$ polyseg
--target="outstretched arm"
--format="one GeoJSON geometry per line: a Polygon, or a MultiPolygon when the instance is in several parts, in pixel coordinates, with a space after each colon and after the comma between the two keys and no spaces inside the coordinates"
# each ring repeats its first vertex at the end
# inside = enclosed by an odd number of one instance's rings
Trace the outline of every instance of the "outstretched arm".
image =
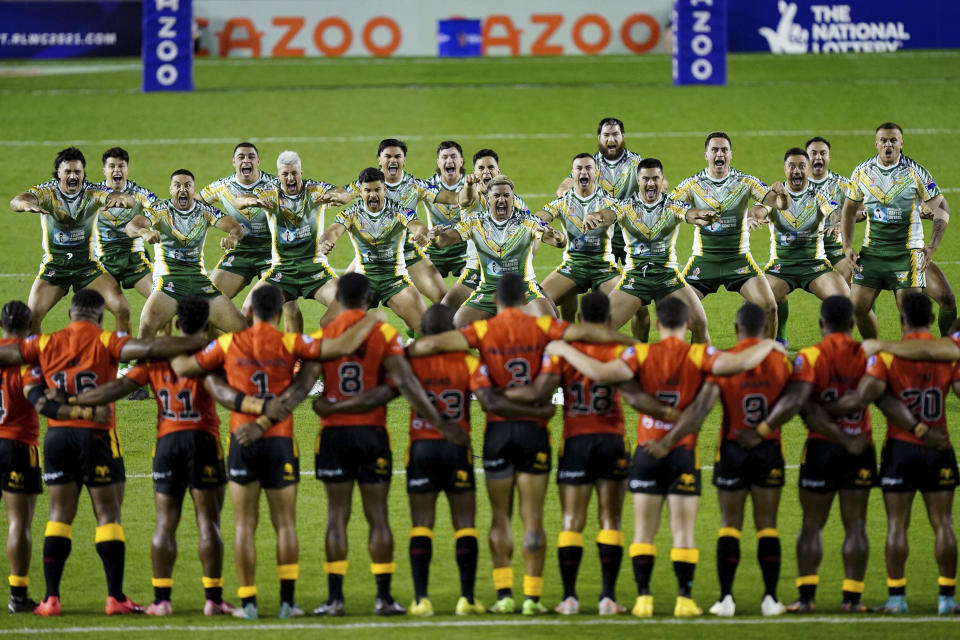
{"type": "Polygon", "coordinates": [[[397,389],[388,384],[380,384],[374,388],[336,402],[331,402],[321,395],[314,398],[312,407],[315,413],[322,417],[337,413],[365,413],[376,409],[386,404],[391,400],[399,395],[397,389]]]}
{"type": "Polygon", "coordinates": [[[470,347],[466,337],[458,330],[451,330],[445,332],[424,337],[417,340],[412,344],[407,347],[407,352],[410,357],[414,357],[430,355],[443,352],[462,351],[469,349],[470,347]]]}
{"type": "Polygon", "coordinates": [[[537,416],[547,421],[554,413],[554,406],[550,403],[539,405],[532,405],[515,401],[507,397],[503,391],[489,387],[474,390],[474,392],[482,407],[489,412],[505,416],[537,416]]]}
{"type": "Polygon", "coordinates": [[[960,359],[960,348],[951,338],[940,338],[931,340],[900,340],[896,341],[873,339],[865,340],[862,344],[863,351],[868,357],[882,351],[907,360],[931,360],[952,362],[960,359]]]}
{"type": "Polygon", "coordinates": [[[71,399],[64,397],[64,393],[49,389],[42,383],[26,386],[23,391],[26,398],[34,407],[38,414],[58,420],[89,420],[100,423],[110,423],[112,412],[110,406],[95,406],[72,404],[60,401],[71,399]]]}
{"type": "Polygon", "coordinates": [[[560,375],[551,373],[539,373],[532,384],[507,388],[504,393],[507,398],[513,401],[520,403],[538,404],[550,402],[552,394],[560,383],[560,375]]]}
{"type": "Polygon", "coordinates": [[[861,378],[856,390],[849,391],[834,402],[824,405],[824,409],[832,416],[844,416],[862,410],[882,395],[886,388],[886,382],[867,373],[861,378]]]}
{"type": "Polygon", "coordinates": [[[667,422],[676,422],[682,414],[679,410],[661,402],[655,397],[643,391],[637,380],[631,380],[619,386],[619,390],[622,396],[631,407],[639,412],[667,422]]]}
{"type": "Polygon", "coordinates": [[[766,339],[739,352],[723,352],[716,358],[712,371],[713,375],[728,376],[751,370],[760,364],[772,350],[776,350],[785,353],[785,347],[772,339],[766,339]]]}
{"type": "Polygon", "coordinates": [[[619,383],[628,381],[633,377],[633,373],[628,365],[620,359],[603,362],[589,356],[564,341],[553,341],[546,346],[545,353],[562,357],[570,364],[586,377],[599,382],[608,383],[619,383]]]}
{"type": "Polygon", "coordinates": [[[198,334],[193,336],[183,337],[164,336],[151,338],[131,339],[124,344],[121,350],[121,360],[148,359],[165,359],[196,351],[203,348],[207,342],[206,336],[198,334]]]}
{"type": "Polygon", "coordinates": [[[97,386],[68,399],[69,404],[84,405],[104,405],[124,397],[136,390],[140,385],[131,379],[126,377],[122,377],[97,386]]]}
{"type": "Polygon", "coordinates": [[[124,229],[125,234],[132,239],[141,238],[148,244],[154,244],[160,241],[161,237],[159,232],[152,228],[152,224],[149,218],[143,214],[138,214],[128,222],[124,229]]]}
{"type": "Polygon", "coordinates": [[[333,250],[339,237],[346,231],[346,227],[342,223],[334,222],[328,226],[319,239],[319,248],[321,252],[326,255],[333,250]]]}
{"type": "Polygon", "coordinates": [[[354,353],[362,344],[377,323],[384,323],[387,319],[384,313],[378,309],[374,309],[367,312],[363,319],[339,336],[335,338],[322,337],[320,360],[330,360],[354,353]]]}
{"type": "Polygon", "coordinates": [[[469,444],[469,436],[459,425],[445,420],[427,396],[405,357],[397,355],[390,355],[385,358],[383,362],[386,372],[394,383],[399,391],[408,401],[414,410],[422,417],[430,422],[443,434],[445,438],[456,444],[465,445],[469,444]]]}
{"type": "Polygon", "coordinates": [[[765,422],[769,430],[776,430],[798,413],[809,400],[813,390],[813,385],[808,382],[795,380],[788,383],[785,390],[780,396],[767,416],[765,422]]]}
{"type": "Polygon", "coordinates": [[[614,343],[629,345],[636,344],[636,340],[609,327],[595,323],[576,323],[570,325],[564,332],[562,337],[563,341],[568,342],[614,343]]]}
{"type": "Polygon", "coordinates": [[[220,240],[221,249],[225,250],[230,250],[236,247],[237,243],[243,238],[246,233],[245,228],[233,218],[229,216],[224,216],[216,222],[214,226],[222,231],[226,232],[228,235],[220,240]]]}
{"type": "Polygon", "coordinates": [[[24,192],[16,196],[11,200],[10,205],[11,209],[17,212],[28,212],[40,214],[47,213],[40,206],[36,195],[28,192],[24,192]]]}

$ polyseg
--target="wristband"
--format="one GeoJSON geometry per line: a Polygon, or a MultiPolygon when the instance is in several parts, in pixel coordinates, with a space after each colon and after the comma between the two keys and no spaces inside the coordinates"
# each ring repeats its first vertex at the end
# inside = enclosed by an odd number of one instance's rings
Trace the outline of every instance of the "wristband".
{"type": "Polygon", "coordinates": [[[71,406],[69,418],[73,420],[92,420],[94,415],[94,407],[77,405],[78,406],[71,406]]]}
{"type": "Polygon", "coordinates": [[[672,407],[667,409],[664,413],[664,420],[668,422],[677,422],[680,418],[682,416],[682,412],[672,407]]]}
{"type": "Polygon", "coordinates": [[[242,404],[246,396],[241,392],[237,392],[237,393],[234,399],[233,409],[237,412],[242,412],[242,404]]]}
{"type": "Polygon", "coordinates": [[[247,414],[262,414],[265,404],[264,399],[253,396],[245,396],[242,399],[240,411],[247,414]]]}
{"type": "Polygon", "coordinates": [[[62,403],[48,399],[47,398],[39,411],[40,414],[50,418],[56,419],[62,403]]]}
{"type": "Polygon", "coordinates": [[[928,425],[921,421],[914,425],[910,432],[918,438],[923,438],[924,436],[930,429],[928,425]]]}
{"type": "Polygon", "coordinates": [[[264,431],[268,430],[272,425],[272,421],[265,416],[261,416],[256,419],[255,423],[264,431]]]}
{"type": "Polygon", "coordinates": [[[773,430],[766,421],[762,421],[756,428],[758,435],[765,438],[771,434],[773,430]]]}

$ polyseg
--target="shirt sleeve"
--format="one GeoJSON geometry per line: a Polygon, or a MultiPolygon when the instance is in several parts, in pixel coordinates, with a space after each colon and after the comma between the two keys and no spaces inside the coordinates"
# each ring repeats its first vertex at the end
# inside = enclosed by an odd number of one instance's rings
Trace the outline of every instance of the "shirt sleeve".
{"type": "Polygon", "coordinates": [[[620,360],[624,362],[628,366],[635,376],[640,370],[640,364],[637,357],[636,346],[628,346],[620,355],[620,360]]]}
{"type": "Polygon", "coordinates": [[[225,359],[225,352],[221,344],[221,338],[212,341],[201,351],[195,354],[195,358],[199,366],[208,371],[215,370],[223,366],[225,359]]]}
{"type": "Polygon", "coordinates": [[[564,199],[555,199],[548,203],[543,206],[544,211],[548,212],[553,218],[564,217],[564,211],[562,205],[564,199]]]}
{"type": "Polygon", "coordinates": [[[460,330],[468,342],[469,347],[474,348],[478,348],[480,341],[477,324],[484,321],[479,321],[461,328],[460,330]]]}
{"type": "Polygon", "coordinates": [[[859,178],[862,170],[859,166],[853,173],[847,185],[846,193],[846,197],[854,201],[861,202],[864,200],[864,196],[859,187],[859,178]]]}
{"type": "Polygon", "coordinates": [[[209,184],[202,189],[200,191],[198,195],[202,201],[208,204],[212,204],[219,201],[220,197],[218,191],[219,181],[214,182],[209,184]]]}
{"type": "Polygon", "coordinates": [[[123,346],[133,337],[124,332],[112,332],[110,335],[109,345],[108,349],[113,359],[119,362],[122,359],[121,354],[123,346]]]}
{"type": "Polygon", "coordinates": [[[866,374],[886,382],[888,381],[889,373],[889,364],[888,360],[892,362],[892,355],[884,352],[880,352],[869,357],[867,363],[866,374]]]}
{"type": "Polygon", "coordinates": [[[545,354],[541,360],[540,374],[553,374],[560,375],[562,367],[560,357],[545,354]]]}
{"type": "Polygon", "coordinates": [[[560,340],[571,323],[551,317],[551,322],[547,332],[547,336],[549,340],[560,340]]]}
{"type": "Polygon", "coordinates": [[[917,194],[924,203],[941,194],[941,191],[929,172],[922,166],[914,163],[913,170],[914,177],[917,184],[917,194]]]}
{"type": "Polygon", "coordinates": [[[141,363],[129,370],[124,376],[134,382],[139,386],[143,386],[149,383],[149,372],[148,365],[144,363],[141,363]]]}
{"type": "Polygon", "coordinates": [[[489,376],[489,369],[485,363],[481,362],[472,373],[470,379],[470,388],[473,390],[488,388],[492,387],[493,384],[489,376]]]}
{"type": "Polygon", "coordinates": [[[707,374],[712,374],[715,363],[719,356],[721,355],[722,351],[711,345],[706,345],[701,363],[701,371],[707,374]]]}
{"type": "Polygon", "coordinates": [[[398,332],[392,325],[384,324],[380,324],[378,329],[384,339],[386,345],[384,355],[387,356],[392,356],[396,355],[405,357],[405,351],[398,332]]]}
{"type": "Polygon", "coordinates": [[[40,350],[39,345],[41,340],[49,340],[49,335],[39,334],[34,334],[19,342],[20,348],[21,356],[25,363],[34,364],[39,364],[39,360],[40,350]]]}
{"type": "Polygon", "coordinates": [[[794,369],[790,380],[814,384],[816,380],[815,362],[818,358],[814,353],[812,349],[802,349],[797,355],[794,360],[794,369]]]}
{"type": "Polygon", "coordinates": [[[298,334],[294,343],[294,354],[298,357],[307,360],[316,360],[320,359],[322,344],[322,329],[319,329],[310,335],[304,334],[298,334]]]}
{"type": "Polygon", "coordinates": [[[750,189],[752,197],[758,202],[761,203],[770,191],[770,188],[760,179],[754,176],[746,175],[743,179],[750,189]]]}
{"type": "Polygon", "coordinates": [[[41,384],[46,386],[45,380],[43,375],[42,370],[39,366],[33,366],[26,365],[22,368],[21,379],[23,389],[41,384]]]}
{"type": "Polygon", "coordinates": [[[205,218],[211,226],[215,226],[218,221],[224,217],[223,212],[218,208],[211,206],[205,206],[201,205],[203,214],[205,218]]]}

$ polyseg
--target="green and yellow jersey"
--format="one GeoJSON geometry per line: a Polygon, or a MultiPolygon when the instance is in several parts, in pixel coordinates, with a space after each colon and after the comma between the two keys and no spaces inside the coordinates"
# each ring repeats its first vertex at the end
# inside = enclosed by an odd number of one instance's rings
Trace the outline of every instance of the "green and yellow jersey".
{"type": "Polygon", "coordinates": [[[594,156],[598,171],[598,186],[610,196],[618,200],[627,200],[636,194],[638,189],[637,176],[637,167],[642,159],[640,155],[625,149],[622,155],[615,161],[608,161],[603,154],[598,151],[594,156]]]}
{"type": "Polygon", "coordinates": [[[335,186],[322,181],[304,180],[301,191],[295,195],[287,195],[280,186],[264,191],[264,196],[278,205],[266,214],[271,234],[272,263],[274,267],[292,264],[302,261],[327,264],[327,256],[319,250],[320,238],[325,229],[324,218],[325,206],[315,200],[335,186]]]}
{"type": "Polygon", "coordinates": [[[404,246],[407,235],[407,226],[417,219],[415,212],[402,206],[395,201],[387,198],[381,211],[374,213],[369,211],[361,200],[341,212],[334,218],[334,222],[343,225],[347,231],[355,249],[359,271],[365,274],[365,269],[370,266],[380,268],[389,267],[397,275],[406,274],[406,265],[404,257],[404,246]]]}
{"type": "Polygon", "coordinates": [[[463,240],[472,240],[477,250],[482,283],[492,287],[504,273],[513,273],[521,275],[527,281],[536,280],[532,261],[534,240],[540,238],[546,225],[527,211],[515,209],[510,218],[503,222],[497,223],[488,212],[463,217],[455,227],[463,240]]]}
{"type": "MultiPolygon", "coordinates": [[[[435,196],[431,199],[425,199],[421,200],[426,215],[428,228],[438,225],[454,225],[460,220],[461,208],[457,205],[450,205],[436,202],[435,196]]],[[[465,186],[465,179],[462,175],[455,187],[450,187],[445,184],[439,174],[434,174],[430,179],[426,181],[427,185],[438,193],[442,191],[458,192],[465,186]]]]}
{"type": "Polygon", "coordinates": [[[797,193],[787,190],[792,199],[790,209],[783,211],[773,208],[768,208],[768,218],[771,224],[771,240],[770,253],[771,261],[776,260],[783,262],[800,262],[814,260],[821,261],[827,258],[823,238],[826,221],[837,207],[837,203],[829,199],[825,192],[809,181],[807,187],[803,192],[797,193]]]}
{"type": "Polygon", "coordinates": [[[199,194],[200,199],[205,203],[219,209],[225,214],[233,218],[244,227],[246,234],[239,242],[236,249],[246,249],[261,250],[265,253],[270,253],[271,235],[266,209],[258,207],[252,207],[241,210],[236,205],[235,199],[242,195],[252,195],[256,197],[263,197],[267,191],[280,188],[278,179],[271,174],[261,171],[258,179],[250,185],[242,185],[233,174],[217,180],[204,187],[199,194]]]}
{"type": "Polygon", "coordinates": [[[208,228],[215,225],[225,214],[214,207],[197,200],[189,211],[183,211],[176,207],[171,199],[155,202],[145,212],[155,230],[160,233],[161,239],[154,250],[154,277],[158,278],[173,273],[181,274],[186,271],[193,271],[205,274],[203,255],[204,244],[208,228]]]}
{"type": "Polygon", "coordinates": [[[615,209],[618,215],[617,220],[622,229],[626,247],[627,269],[639,269],[646,264],[654,264],[665,267],[678,268],[675,246],[680,224],[685,220],[686,212],[691,206],[663,195],[657,203],[649,205],[637,194],[615,209]]]}
{"type": "MultiPolygon", "coordinates": [[[[478,193],[477,201],[468,209],[465,210],[461,209],[461,221],[465,221],[471,218],[487,215],[488,207],[489,209],[485,193],[478,193]]],[[[466,238],[467,245],[466,254],[466,269],[479,269],[479,259],[476,246],[471,237],[466,238]]],[[[514,212],[519,211],[528,216],[531,214],[530,210],[523,199],[515,193],[514,198],[514,212]]]]}
{"type": "MultiPolygon", "coordinates": [[[[98,255],[106,255],[127,254],[133,252],[143,252],[144,248],[142,238],[133,239],[126,235],[125,227],[135,216],[143,214],[146,209],[159,200],[154,193],[131,180],[127,180],[126,185],[120,192],[132,196],[135,201],[135,206],[129,209],[118,207],[109,208],[103,207],[98,211],[97,226],[97,244],[95,248],[98,255]]],[[[113,188],[101,181],[97,186],[109,192],[113,188]]]]}
{"type": "Polygon", "coordinates": [[[613,264],[614,260],[611,247],[611,243],[614,230],[613,226],[588,230],[584,228],[584,221],[588,214],[607,209],[617,213],[621,203],[612,198],[600,189],[596,189],[589,197],[582,198],[576,194],[575,189],[570,189],[562,196],[544,205],[544,210],[555,218],[560,217],[567,240],[563,256],[565,261],[571,258],[571,254],[581,257],[601,259],[613,264]]]}
{"type": "Polygon", "coordinates": [[[73,195],[64,194],[60,189],[58,180],[54,179],[33,187],[26,192],[36,196],[40,207],[46,212],[41,217],[43,257],[42,264],[57,260],[64,260],[68,261],[83,257],[94,261],[98,260],[94,251],[97,230],[95,226],[98,213],[112,190],[86,181],[82,183],[77,194],[73,195]]]}

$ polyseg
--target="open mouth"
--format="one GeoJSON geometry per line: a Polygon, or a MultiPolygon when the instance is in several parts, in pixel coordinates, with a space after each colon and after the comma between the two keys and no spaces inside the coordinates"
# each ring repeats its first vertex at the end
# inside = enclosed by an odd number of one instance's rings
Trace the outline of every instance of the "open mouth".
{"type": "Polygon", "coordinates": [[[297,189],[297,185],[296,180],[289,180],[285,182],[285,189],[288,194],[294,194],[297,189]]]}
{"type": "Polygon", "coordinates": [[[496,213],[502,216],[506,215],[507,211],[507,207],[506,203],[498,202],[495,206],[496,213]]]}
{"type": "Polygon", "coordinates": [[[657,187],[649,186],[644,189],[645,196],[649,201],[656,197],[657,193],[657,187]]]}
{"type": "Polygon", "coordinates": [[[396,165],[388,165],[387,170],[387,174],[392,177],[396,177],[397,176],[399,171],[399,167],[396,165]]]}
{"type": "Polygon", "coordinates": [[[726,162],[725,158],[716,158],[714,161],[714,165],[716,169],[721,169],[725,166],[726,162]]]}
{"type": "Polygon", "coordinates": [[[484,186],[485,186],[489,183],[493,176],[491,175],[486,175],[484,174],[481,178],[481,180],[484,186]]]}
{"type": "Polygon", "coordinates": [[[580,187],[585,189],[588,186],[589,182],[589,176],[581,176],[578,180],[580,187]]]}
{"type": "Polygon", "coordinates": [[[795,174],[790,176],[790,183],[792,190],[796,191],[800,188],[803,182],[803,176],[800,174],[795,174]]]}
{"type": "Polygon", "coordinates": [[[449,176],[453,176],[456,171],[456,165],[452,163],[448,163],[444,165],[444,172],[449,176]]]}
{"type": "Polygon", "coordinates": [[[240,170],[241,175],[246,178],[252,177],[253,169],[252,163],[251,165],[246,163],[241,165],[240,170]]]}
{"type": "Polygon", "coordinates": [[[123,179],[123,175],[120,173],[114,173],[111,177],[114,183],[118,185],[122,183],[123,179]]]}
{"type": "Polygon", "coordinates": [[[188,205],[189,199],[188,194],[182,193],[177,196],[177,206],[181,209],[185,209],[188,205]]]}
{"type": "Polygon", "coordinates": [[[71,177],[66,179],[66,183],[67,187],[71,189],[79,188],[79,179],[71,177]]]}
{"type": "Polygon", "coordinates": [[[373,210],[378,209],[380,205],[380,201],[379,198],[374,196],[367,199],[366,203],[368,209],[373,210]]]}
{"type": "Polygon", "coordinates": [[[821,160],[815,160],[812,164],[813,169],[818,172],[822,170],[824,166],[824,162],[821,160]]]}

